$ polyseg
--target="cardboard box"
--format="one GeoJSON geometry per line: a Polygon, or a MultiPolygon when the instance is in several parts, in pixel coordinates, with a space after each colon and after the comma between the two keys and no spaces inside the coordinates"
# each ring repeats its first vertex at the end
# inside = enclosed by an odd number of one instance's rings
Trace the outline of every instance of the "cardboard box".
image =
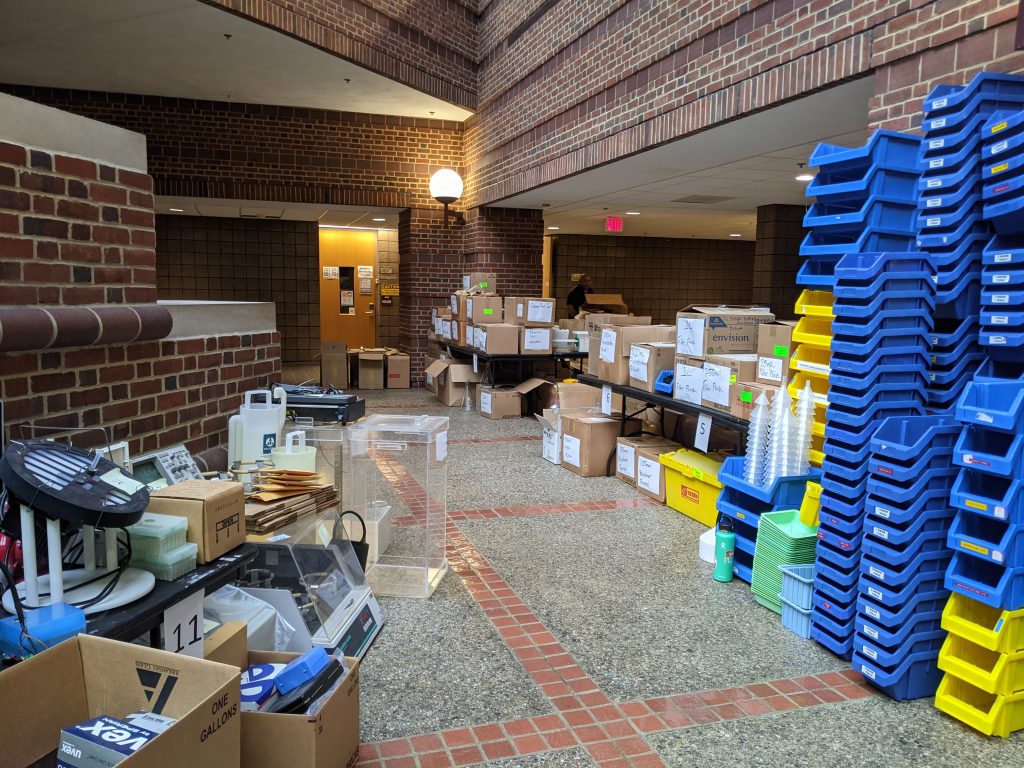
{"type": "Polygon", "coordinates": [[[244,542],[244,497],[242,484],[235,482],[212,482],[204,480],[187,480],[151,493],[147,512],[184,517],[188,518],[187,541],[198,545],[197,563],[204,565],[240,545],[244,542]]]}
{"type": "Polygon", "coordinates": [[[477,327],[478,346],[483,352],[493,355],[514,355],[519,354],[520,344],[520,328],[516,325],[501,323],[499,324],[491,324],[477,327]]]}
{"type": "Polygon", "coordinates": [[[652,326],[603,326],[597,345],[599,361],[598,377],[613,384],[626,385],[629,381],[629,360],[632,345],[651,342],[672,341],[675,336],[675,329],[668,325],[656,325],[652,326]]]}
{"type": "Polygon", "coordinates": [[[475,325],[480,325],[503,322],[503,300],[496,296],[474,295],[467,298],[466,312],[468,321],[475,325]]]}
{"type": "Polygon", "coordinates": [[[528,327],[548,327],[554,325],[556,306],[555,299],[532,297],[505,297],[505,322],[528,327]]]}
{"type": "Polygon", "coordinates": [[[675,361],[675,370],[673,382],[673,399],[680,400],[696,406],[702,406],[704,383],[703,359],[699,357],[677,357],[675,361]]]}
{"type": "Polygon", "coordinates": [[[776,323],[765,323],[758,326],[757,359],[757,367],[755,381],[777,387],[786,384],[789,378],[789,366],[793,348],[792,337],[793,329],[791,325],[776,323]]]}
{"type": "Polygon", "coordinates": [[[386,348],[364,348],[359,350],[354,350],[349,354],[355,354],[357,358],[356,376],[354,384],[357,388],[365,390],[379,390],[385,388],[385,362],[386,348]]]}
{"type": "Polygon", "coordinates": [[[652,325],[652,318],[649,316],[637,316],[625,314],[616,314],[612,313],[606,314],[597,313],[595,314],[588,314],[584,319],[585,331],[600,330],[602,326],[611,325],[619,325],[623,326],[634,325],[652,325]]]}
{"type": "Polygon", "coordinates": [[[659,447],[665,448],[665,452],[679,449],[680,445],[670,439],[650,434],[641,434],[634,436],[617,438],[615,477],[631,485],[636,486],[637,453],[639,449],[659,447]]]}
{"type": "Polygon", "coordinates": [[[204,640],[204,656],[207,660],[235,667],[241,667],[247,664],[248,647],[247,642],[247,623],[243,621],[226,621],[206,636],[204,640]]]}
{"type": "Polygon", "coordinates": [[[432,363],[425,371],[425,375],[433,378],[439,401],[445,405],[451,407],[463,405],[466,396],[467,384],[481,381],[481,374],[473,372],[471,364],[460,363],[450,360],[439,360],[432,363]]]}
{"type": "Polygon", "coordinates": [[[570,331],[571,334],[577,331],[587,331],[585,318],[579,318],[577,319],[560,319],[556,322],[559,327],[570,331]]]}
{"type": "Polygon", "coordinates": [[[449,318],[440,318],[439,338],[443,340],[451,340],[452,336],[452,327],[457,322],[449,318]]]}
{"type": "MultiPolygon", "coordinates": [[[[240,717],[241,729],[241,760],[245,768],[280,768],[287,765],[296,768],[332,768],[355,765],[358,760],[359,740],[359,662],[357,658],[345,657],[348,673],[314,716],[299,714],[276,714],[256,712],[242,712],[240,717]]],[[[250,651],[248,660],[250,664],[267,663],[286,664],[301,654],[250,651]]]]}
{"type": "Polygon", "coordinates": [[[769,406],[780,388],[773,386],[750,382],[736,382],[732,388],[730,413],[737,418],[749,420],[760,394],[765,393],[769,406]]]}
{"type": "Polygon", "coordinates": [[[473,272],[468,275],[463,275],[463,289],[468,291],[473,290],[478,290],[486,292],[497,293],[496,273],[488,272],[473,272]]]}
{"type": "MultiPolygon", "coordinates": [[[[607,477],[614,468],[614,453],[620,432],[621,421],[618,417],[589,413],[562,414],[561,420],[562,432],[562,465],[576,474],[586,477],[607,477]]],[[[637,419],[628,419],[623,426],[626,435],[638,434],[642,426],[637,419]]]]}
{"type": "Polygon", "coordinates": [[[543,328],[528,328],[524,327],[520,329],[520,354],[527,355],[550,355],[553,350],[553,331],[551,327],[543,328]]]}
{"type": "MultiPolygon", "coordinates": [[[[155,739],[118,764],[119,768],[173,768],[180,766],[239,768],[242,721],[240,715],[240,670],[225,665],[137,645],[82,634],[0,672],[0,686],[10,705],[5,714],[6,737],[0,764],[18,768],[42,761],[57,750],[61,730],[101,715],[123,719],[129,713],[146,710],[169,717],[177,721],[155,739]]],[[[52,758],[41,764],[54,765],[52,758]]]]}
{"type": "Polygon", "coordinates": [[[429,372],[432,365],[437,362],[440,358],[429,354],[425,357],[424,364],[424,388],[432,394],[437,395],[438,391],[438,381],[436,376],[429,372]]]}
{"type": "Polygon", "coordinates": [[[586,305],[588,313],[597,310],[609,313],[628,314],[628,307],[620,294],[604,294],[592,293],[586,295],[586,305]]]}
{"type": "Polygon", "coordinates": [[[647,446],[637,449],[636,454],[637,467],[636,472],[636,485],[637,491],[654,499],[659,502],[664,504],[666,500],[666,487],[664,467],[660,462],[658,457],[662,454],[671,452],[683,447],[677,444],[670,445],[657,445],[647,446]]]}
{"type": "Polygon", "coordinates": [[[453,322],[453,343],[462,346],[471,346],[471,340],[469,335],[470,329],[473,327],[470,323],[462,321],[453,322]]]}
{"type": "Polygon", "coordinates": [[[743,307],[711,307],[691,306],[677,314],[676,327],[677,355],[702,357],[713,354],[756,353],[757,341],[757,329],[760,324],[773,322],[776,318],[767,308],[747,306],[743,307]]]}
{"type": "Polygon", "coordinates": [[[634,344],[630,347],[628,366],[630,386],[649,392],[654,392],[656,382],[660,372],[664,370],[673,370],[675,355],[675,340],[668,341],[634,344]]]}
{"type": "Polygon", "coordinates": [[[321,341],[320,378],[321,387],[333,386],[342,390],[349,388],[349,365],[346,342],[342,341],[321,341]]]}
{"type": "Polygon", "coordinates": [[[538,378],[530,378],[513,387],[492,387],[482,386],[478,387],[477,407],[480,414],[490,419],[499,420],[509,418],[519,418],[523,415],[525,396],[530,392],[540,387],[548,387],[550,383],[538,378]]]}
{"type": "Polygon", "coordinates": [[[457,291],[450,295],[450,317],[454,319],[467,320],[467,307],[468,291],[457,291]]]}
{"type": "Polygon", "coordinates": [[[410,356],[394,350],[389,350],[386,359],[387,385],[387,389],[407,389],[411,387],[410,356]]]}
{"type": "Polygon", "coordinates": [[[730,368],[730,384],[739,381],[754,381],[757,367],[757,354],[730,354],[728,355],[708,355],[705,359],[705,364],[711,364],[730,368]]]}

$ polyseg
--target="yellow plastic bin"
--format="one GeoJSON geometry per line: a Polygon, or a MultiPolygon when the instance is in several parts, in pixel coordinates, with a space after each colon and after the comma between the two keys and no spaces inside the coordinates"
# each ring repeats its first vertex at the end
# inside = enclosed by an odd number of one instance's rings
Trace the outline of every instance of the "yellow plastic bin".
{"type": "Polygon", "coordinates": [[[943,612],[942,621],[942,628],[989,650],[1001,653],[1014,653],[1024,650],[1024,609],[1014,611],[1002,610],[992,607],[971,599],[955,591],[950,596],[943,612]]]}
{"type": "Polygon", "coordinates": [[[986,692],[947,672],[940,683],[935,699],[935,705],[940,710],[984,734],[1006,738],[1013,732],[1024,729],[1024,692],[1005,697],[986,692]]]}
{"type": "Polygon", "coordinates": [[[834,314],[833,307],[834,297],[832,292],[807,289],[804,289],[796,302],[795,309],[796,314],[807,316],[833,318],[834,314]]]}
{"type": "Polygon", "coordinates": [[[958,635],[952,634],[947,636],[939,655],[938,665],[943,671],[969,683],[985,692],[1000,695],[1011,695],[1024,691],[1024,652],[1009,654],[1000,653],[981,647],[958,635]]]}
{"type": "Polygon", "coordinates": [[[827,380],[830,372],[831,351],[805,343],[797,346],[790,361],[790,369],[812,377],[827,380]]]}
{"type": "Polygon", "coordinates": [[[828,318],[808,317],[802,317],[791,335],[794,342],[802,344],[809,344],[827,350],[831,349],[832,335],[832,320],[828,318]]]}
{"type": "Polygon", "coordinates": [[[717,478],[723,460],[684,448],[670,453],[661,454],[659,458],[661,464],[665,466],[666,486],[666,502],[669,507],[686,515],[709,527],[715,525],[717,518],[717,499],[723,486],[717,478]]]}
{"type": "MultiPolygon", "coordinates": [[[[805,526],[814,527],[819,524],[820,502],[822,487],[819,483],[808,481],[806,487],[805,494],[801,504],[799,519],[805,526]]],[[[814,451],[812,449],[812,464],[814,451]]]]}

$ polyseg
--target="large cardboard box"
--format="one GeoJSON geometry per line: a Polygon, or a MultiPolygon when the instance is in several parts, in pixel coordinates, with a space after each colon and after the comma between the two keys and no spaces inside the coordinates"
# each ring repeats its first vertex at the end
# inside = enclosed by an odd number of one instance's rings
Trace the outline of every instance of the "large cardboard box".
{"type": "Polygon", "coordinates": [[[672,341],[675,336],[675,329],[668,325],[653,325],[649,326],[606,326],[602,328],[598,345],[599,368],[598,377],[613,384],[625,385],[629,383],[629,359],[632,345],[651,342],[672,341]]]}
{"type": "Polygon", "coordinates": [[[757,365],[755,381],[777,387],[786,384],[789,378],[789,366],[793,348],[792,338],[793,326],[781,323],[765,323],[758,326],[757,365]]]}
{"type": "Polygon", "coordinates": [[[182,766],[239,768],[242,721],[240,715],[240,672],[234,667],[141,646],[82,634],[0,672],[0,687],[8,703],[4,723],[6,731],[0,765],[17,768],[32,764],[53,765],[61,730],[101,715],[122,719],[135,711],[151,711],[177,720],[166,731],[118,764],[119,768],[178,768],[182,766]]]}
{"type": "Polygon", "coordinates": [[[691,306],[677,314],[676,327],[677,355],[702,357],[712,354],[756,353],[758,325],[773,322],[776,318],[767,308],[750,306],[738,307],[713,307],[691,306]]]}
{"type": "Polygon", "coordinates": [[[355,384],[360,390],[379,390],[385,388],[385,357],[387,350],[383,348],[364,348],[353,352],[357,357],[357,362],[355,384]]]}
{"type": "Polygon", "coordinates": [[[188,518],[187,541],[198,545],[197,563],[204,564],[211,561],[244,543],[244,496],[242,483],[233,482],[212,482],[204,480],[186,480],[151,493],[147,512],[184,517],[188,518]]]}
{"type": "Polygon", "coordinates": [[[341,390],[347,389],[349,385],[349,365],[346,342],[342,341],[328,341],[321,341],[320,382],[322,387],[333,386],[341,390]]]}
{"type": "Polygon", "coordinates": [[[631,345],[628,364],[629,374],[629,386],[649,392],[654,392],[657,379],[660,371],[673,369],[675,356],[675,340],[670,341],[643,343],[631,345]]]}
{"type": "Polygon", "coordinates": [[[497,293],[496,273],[488,272],[473,272],[468,275],[463,275],[463,289],[468,291],[473,290],[477,290],[486,292],[497,293]]]}
{"type": "Polygon", "coordinates": [[[732,388],[730,413],[737,418],[749,420],[752,414],[759,396],[764,393],[767,399],[769,408],[772,401],[779,390],[779,387],[750,382],[737,382],[732,388]]]}
{"type": "MultiPolygon", "coordinates": [[[[335,768],[354,765],[358,761],[359,739],[359,660],[346,656],[347,673],[320,708],[316,715],[241,712],[241,755],[244,768],[280,768],[287,765],[296,768],[335,768]]],[[[270,663],[287,664],[300,654],[249,651],[249,664],[270,663]]]]}
{"type": "Polygon", "coordinates": [[[705,360],[705,364],[711,364],[730,368],[730,382],[743,381],[754,381],[757,368],[757,354],[729,354],[727,355],[709,355],[705,360]]]}
{"type": "Polygon", "coordinates": [[[642,434],[634,436],[617,438],[615,477],[635,487],[637,480],[637,453],[640,449],[657,447],[665,448],[665,452],[678,449],[680,445],[670,439],[650,434],[642,434]]]}
{"type": "Polygon", "coordinates": [[[477,347],[489,355],[514,355],[519,354],[520,342],[520,327],[512,324],[501,323],[484,325],[476,327],[477,347]]]}
{"type": "Polygon", "coordinates": [[[475,295],[467,297],[467,320],[474,325],[480,325],[503,322],[503,300],[496,296],[475,295]]]}
{"type": "Polygon", "coordinates": [[[440,359],[440,357],[427,354],[424,361],[424,388],[432,394],[437,395],[438,391],[438,379],[429,371],[432,365],[440,359]]]}
{"type": "Polygon", "coordinates": [[[528,327],[544,327],[553,326],[555,319],[556,303],[555,299],[532,297],[505,297],[505,322],[528,327]]]}
{"type": "Polygon", "coordinates": [[[524,327],[520,329],[520,354],[527,355],[548,355],[552,354],[553,348],[553,331],[551,327],[541,328],[528,328],[524,327]]]}
{"type": "Polygon", "coordinates": [[[636,471],[636,487],[639,492],[652,498],[661,503],[665,503],[666,497],[666,487],[664,467],[658,459],[661,454],[672,452],[682,447],[678,444],[670,445],[652,445],[639,448],[636,453],[637,466],[636,471]]]}
{"type": "Polygon", "coordinates": [[[549,387],[550,383],[543,379],[535,378],[530,378],[513,387],[478,387],[478,395],[477,404],[479,413],[488,418],[496,420],[521,417],[524,411],[525,397],[528,393],[540,387],[549,387]]]}
{"type": "Polygon", "coordinates": [[[454,292],[450,297],[450,317],[455,319],[464,320],[468,320],[467,307],[468,292],[464,290],[454,292]]]}
{"type": "Polygon", "coordinates": [[[468,383],[479,382],[482,375],[478,372],[474,373],[470,364],[460,363],[450,360],[439,360],[432,363],[425,371],[425,375],[433,378],[437,392],[438,400],[448,407],[461,406],[465,400],[468,383]]]}
{"type": "Polygon", "coordinates": [[[225,622],[204,637],[204,656],[207,660],[236,667],[244,667],[247,663],[247,622],[234,620],[225,622]]]}
{"type": "Polygon", "coordinates": [[[620,294],[604,294],[592,293],[586,295],[586,301],[587,311],[592,312],[596,310],[609,313],[627,314],[629,310],[627,305],[620,294]]]}
{"type": "Polygon", "coordinates": [[[625,314],[619,314],[611,313],[605,314],[601,313],[587,314],[584,319],[585,329],[589,331],[598,330],[607,325],[652,325],[652,318],[649,316],[637,316],[625,314]]]}
{"type": "Polygon", "coordinates": [[[411,385],[410,356],[391,349],[386,358],[387,389],[408,389],[411,385]]]}
{"type": "MultiPolygon", "coordinates": [[[[614,467],[614,453],[619,435],[621,421],[619,417],[588,413],[580,414],[563,414],[561,419],[562,431],[562,465],[574,473],[586,477],[599,477],[608,476],[614,467]]],[[[623,426],[625,435],[638,434],[641,428],[641,423],[635,419],[628,419],[623,426]]]]}
{"type": "Polygon", "coordinates": [[[704,384],[704,372],[703,368],[704,360],[699,357],[685,356],[681,357],[677,356],[675,362],[675,370],[673,382],[673,399],[680,400],[696,406],[702,406],[704,384]]]}
{"type": "Polygon", "coordinates": [[[471,339],[469,335],[470,331],[474,326],[468,322],[458,321],[452,324],[453,335],[452,342],[461,346],[471,346],[471,339]]]}

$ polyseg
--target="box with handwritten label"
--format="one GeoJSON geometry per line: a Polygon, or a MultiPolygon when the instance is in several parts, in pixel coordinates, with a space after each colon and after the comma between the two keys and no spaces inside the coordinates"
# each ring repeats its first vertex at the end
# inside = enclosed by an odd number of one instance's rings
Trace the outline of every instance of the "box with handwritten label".
{"type": "Polygon", "coordinates": [[[598,353],[600,363],[598,376],[603,380],[614,384],[627,385],[630,379],[630,353],[633,345],[655,342],[672,341],[675,332],[671,325],[652,325],[650,326],[606,326],[601,329],[598,353]]]}
{"type": "Polygon", "coordinates": [[[663,341],[637,344],[631,345],[629,355],[629,386],[649,392],[653,392],[659,373],[663,370],[673,370],[675,354],[675,341],[663,341]]]}
{"type": "Polygon", "coordinates": [[[760,324],[774,322],[775,316],[765,307],[748,306],[742,307],[713,307],[691,306],[676,315],[676,355],[701,357],[714,354],[756,353],[758,328],[760,324]]]}
{"type": "Polygon", "coordinates": [[[744,380],[752,380],[756,371],[756,354],[733,354],[731,355],[709,355],[703,366],[705,375],[702,402],[702,406],[730,414],[733,389],[737,382],[744,380]]]}
{"type": "Polygon", "coordinates": [[[675,361],[675,369],[673,383],[673,398],[697,406],[701,406],[703,397],[704,380],[703,357],[682,357],[676,356],[675,361]]]}
{"type": "Polygon", "coordinates": [[[757,365],[755,382],[776,386],[780,386],[789,380],[789,366],[792,353],[792,334],[794,329],[792,325],[781,323],[766,323],[758,326],[757,365]]]}

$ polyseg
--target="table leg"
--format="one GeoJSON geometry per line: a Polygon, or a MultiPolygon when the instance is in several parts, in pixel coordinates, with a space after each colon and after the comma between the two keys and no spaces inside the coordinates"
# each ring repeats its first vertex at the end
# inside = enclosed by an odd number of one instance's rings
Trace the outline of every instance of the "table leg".
{"type": "Polygon", "coordinates": [[[149,639],[150,647],[159,649],[161,646],[161,624],[151,628],[149,633],[150,637],[149,639]]]}

